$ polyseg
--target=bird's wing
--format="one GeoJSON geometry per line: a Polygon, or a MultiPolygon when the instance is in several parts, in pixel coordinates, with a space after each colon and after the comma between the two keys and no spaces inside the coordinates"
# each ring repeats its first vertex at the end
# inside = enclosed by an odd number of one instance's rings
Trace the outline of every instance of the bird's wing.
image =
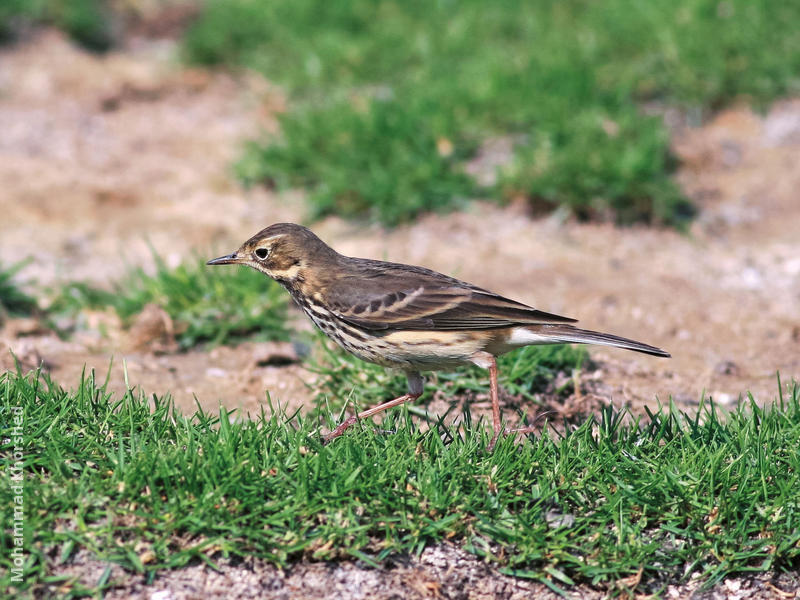
{"type": "Polygon", "coordinates": [[[572,319],[544,312],[463,282],[426,269],[380,262],[380,273],[364,269],[358,276],[339,281],[329,292],[327,304],[335,316],[355,326],[373,330],[401,329],[417,330],[489,329],[524,324],[560,324],[576,322],[572,319]]]}

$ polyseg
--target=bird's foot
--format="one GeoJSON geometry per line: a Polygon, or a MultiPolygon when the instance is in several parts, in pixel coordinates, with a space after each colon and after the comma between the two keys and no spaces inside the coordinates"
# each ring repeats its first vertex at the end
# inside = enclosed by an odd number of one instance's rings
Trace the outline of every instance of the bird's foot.
{"type": "Polygon", "coordinates": [[[358,421],[358,415],[353,415],[345,420],[332,431],[326,435],[322,436],[322,440],[323,444],[328,444],[334,439],[340,436],[351,426],[358,421]]]}
{"type": "Polygon", "coordinates": [[[498,440],[500,433],[499,431],[495,431],[494,434],[487,447],[487,451],[488,453],[492,453],[498,440]]]}
{"type": "Polygon", "coordinates": [[[535,425],[525,426],[527,427],[513,428],[507,428],[503,431],[505,435],[512,435],[510,434],[519,435],[527,435],[536,432],[539,428],[535,425]]]}
{"type": "Polygon", "coordinates": [[[539,428],[535,425],[531,425],[526,427],[514,428],[506,428],[501,431],[495,431],[495,432],[487,447],[487,452],[491,453],[494,449],[501,433],[506,436],[511,435],[527,435],[536,432],[539,428]]]}

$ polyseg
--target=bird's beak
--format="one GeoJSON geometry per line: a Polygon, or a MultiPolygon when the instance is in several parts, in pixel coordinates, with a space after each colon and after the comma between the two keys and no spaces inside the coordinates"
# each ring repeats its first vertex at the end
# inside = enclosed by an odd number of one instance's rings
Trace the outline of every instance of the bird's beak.
{"type": "Polygon", "coordinates": [[[237,252],[235,252],[228,255],[223,256],[210,260],[205,264],[210,265],[215,265],[238,264],[242,262],[238,257],[237,252]]]}

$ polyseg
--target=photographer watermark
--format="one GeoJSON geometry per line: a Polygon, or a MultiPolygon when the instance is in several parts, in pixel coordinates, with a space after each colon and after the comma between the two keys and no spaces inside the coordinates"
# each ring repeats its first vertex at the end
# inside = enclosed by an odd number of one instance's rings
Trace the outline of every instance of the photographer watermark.
{"type": "Polygon", "coordinates": [[[7,430],[11,434],[2,442],[9,452],[7,472],[13,499],[13,509],[10,513],[10,523],[5,524],[11,532],[12,542],[10,554],[13,565],[11,569],[11,583],[19,583],[23,581],[23,568],[25,560],[24,545],[24,515],[23,444],[24,412],[22,407],[12,407],[10,413],[10,426],[7,430]]]}

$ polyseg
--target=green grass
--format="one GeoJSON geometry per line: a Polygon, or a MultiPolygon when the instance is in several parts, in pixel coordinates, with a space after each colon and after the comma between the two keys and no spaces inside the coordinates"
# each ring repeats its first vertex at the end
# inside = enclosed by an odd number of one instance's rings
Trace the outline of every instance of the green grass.
{"type": "Polygon", "coordinates": [[[682,224],[693,211],[669,175],[675,167],[662,119],[643,107],[675,106],[695,114],[705,114],[742,98],[761,106],[779,96],[800,91],[799,4],[758,0],[657,0],[649,3],[632,0],[525,2],[349,0],[321,5],[313,1],[207,0],[204,13],[184,37],[187,59],[200,64],[242,65],[259,70],[288,89],[290,110],[281,117],[282,137],[265,139],[251,146],[238,166],[241,176],[250,181],[265,181],[279,187],[302,186],[308,190],[312,216],[333,213],[392,224],[412,219],[421,212],[458,207],[465,198],[492,196],[502,199],[525,196],[535,208],[550,209],[563,204],[580,217],[610,217],[623,224],[637,221],[682,224]],[[500,170],[498,183],[485,189],[463,171],[464,162],[484,141],[500,136],[514,140],[514,157],[500,170]]]}
{"type": "Polygon", "coordinates": [[[86,283],[72,283],[62,288],[49,310],[53,314],[76,315],[82,309],[112,307],[126,324],[131,323],[147,304],[153,303],[161,307],[173,320],[176,330],[176,338],[181,348],[186,348],[202,343],[219,344],[235,342],[247,337],[258,337],[275,340],[288,339],[287,318],[288,296],[277,283],[250,269],[242,268],[229,268],[223,269],[205,266],[205,259],[197,258],[173,268],[168,267],[156,254],[156,271],[152,276],[140,268],[132,269],[122,280],[114,282],[111,292],[86,283]]]}
{"type": "Polygon", "coordinates": [[[1,0],[0,5],[0,41],[12,40],[21,26],[33,23],[51,25],[64,31],[75,41],[87,49],[99,52],[108,50],[114,43],[112,23],[112,3],[107,0],[1,0]]]}
{"type": "MultiPolygon", "coordinates": [[[[406,376],[400,372],[362,361],[354,356],[339,349],[320,334],[314,345],[317,351],[307,368],[321,376],[313,384],[314,396],[319,406],[339,410],[346,402],[354,402],[362,409],[404,394],[407,390],[406,376]]],[[[559,373],[570,376],[589,363],[589,353],[585,347],[566,345],[531,346],[500,356],[498,362],[500,387],[507,393],[524,400],[535,401],[543,394],[573,393],[576,380],[571,378],[559,389],[552,388],[559,373]]],[[[465,367],[453,372],[424,373],[426,380],[424,395],[419,402],[426,403],[438,390],[448,397],[470,393],[488,394],[489,386],[487,370],[476,367],[465,367]]],[[[412,412],[419,413],[424,412],[411,407],[412,412]]]]}
{"type": "MultiPolygon", "coordinates": [[[[276,563],[351,556],[378,563],[394,553],[415,553],[446,538],[483,558],[503,572],[566,588],[574,580],[604,586],[643,570],[636,592],[652,591],[696,575],[709,584],[728,574],[796,566],[800,553],[800,388],[794,383],[770,408],[762,409],[751,399],[723,418],[713,404],[704,403],[695,416],[659,409],[646,420],[623,424],[623,414],[609,410],[559,436],[548,433],[519,445],[505,438],[493,453],[487,454],[488,430],[467,421],[456,429],[440,425],[421,432],[404,410],[391,411],[381,428],[394,434],[377,433],[365,421],[328,446],[320,446],[315,423],[300,416],[272,415],[239,420],[223,409],[218,417],[199,412],[190,418],[174,412],[168,399],[132,392],[114,399],[90,375],[73,391],[65,391],[39,374],[0,374],[4,477],[23,469],[25,550],[24,585],[69,595],[88,593],[67,576],[52,578],[52,569],[83,548],[140,573],[176,568],[195,560],[214,561],[214,555],[259,556],[276,563]],[[23,436],[18,440],[10,429],[12,409],[24,414],[23,436]],[[21,444],[22,463],[11,462],[15,443],[21,444]]],[[[11,533],[0,528],[0,583],[9,586],[11,533]]],[[[0,502],[6,515],[13,502],[11,485],[0,486],[0,502]]],[[[97,582],[95,592],[114,584],[105,577],[97,582]]]]}
{"type": "Polygon", "coordinates": [[[26,12],[26,4],[25,0],[8,0],[0,4],[0,42],[8,40],[13,38],[18,21],[24,17],[26,12]]]}
{"type": "Polygon", "coordinates": [[[15,279],[20,270],[27,264],[24,260],[9,266],[5,266],[0,262],[0,324],[5,316],[17,317],[28,316],[37,310],[37,304],[35,299],[20,288],[20,284],[15,279]]]}
{"type": "Polygon", "coordinates": [[[290,113],[281,117],[284,143],[250,143],[243,158],[237,165],[237,173],[246,182],[263,181],[283,189],[305,185],[310,191],[309,201],[310,217],[317,218],[331,214],[353,219],[364,219],[390,225],[396,225],[424,212],[448,210],[464,204],[466,199],[475,195],[475,183],[459,169],[459,161],[467,157],[467,149],[461,147],[458,153],[444,155],[437,152],[437,136],[432,121],[436,116],[400,109],[394,101],[370,103],[365,112],[354,110],[347,100],[299,113],[290,113]]]}

